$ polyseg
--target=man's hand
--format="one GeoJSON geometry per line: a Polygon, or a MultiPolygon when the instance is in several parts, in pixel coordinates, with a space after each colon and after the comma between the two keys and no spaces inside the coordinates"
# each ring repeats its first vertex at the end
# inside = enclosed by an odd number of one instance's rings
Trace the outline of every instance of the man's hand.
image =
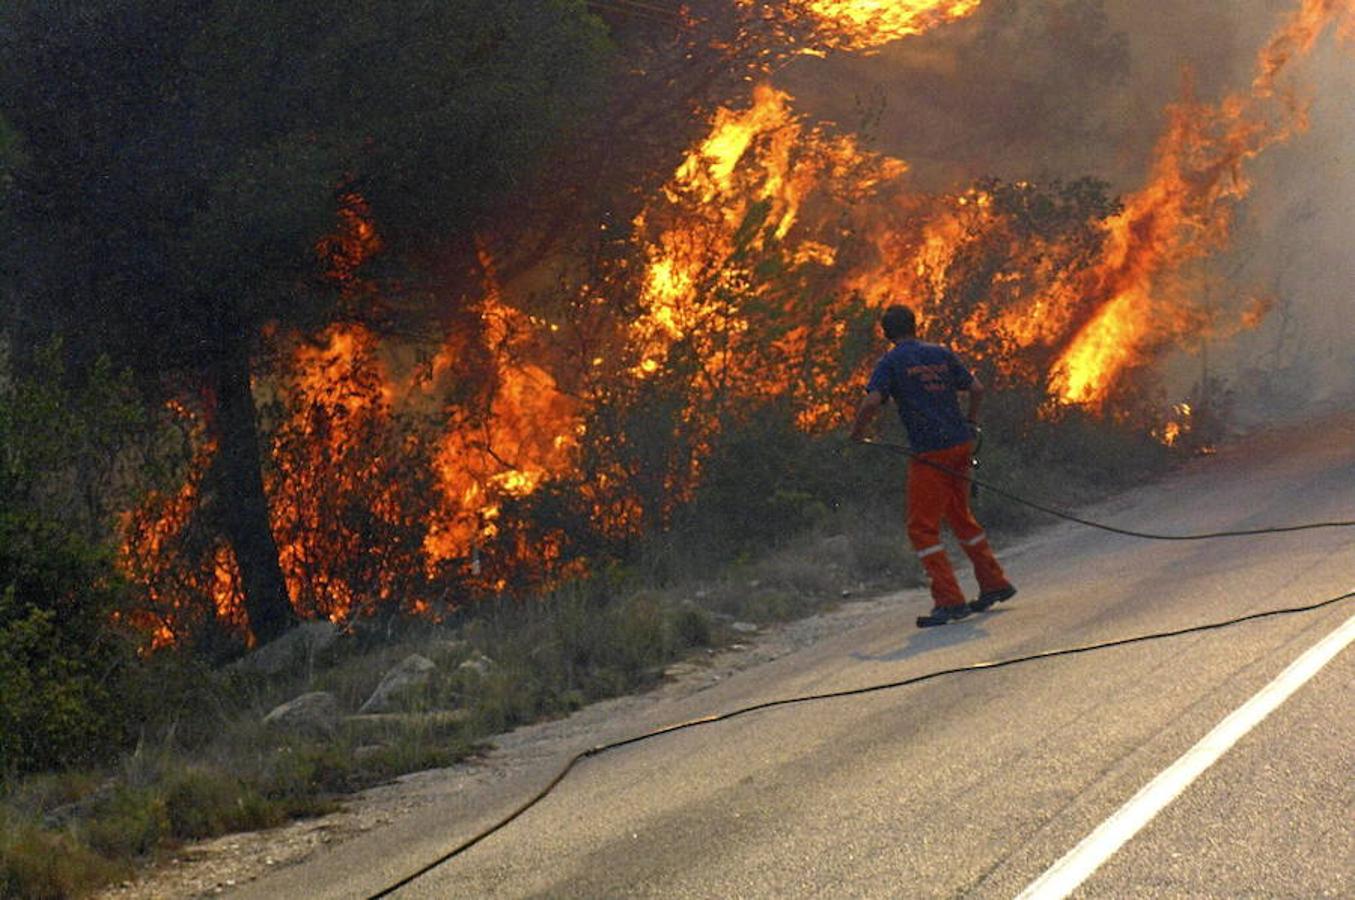
{"type": "Polygon", "coordinates": [[[859,405],[850,434],[851,440],[858,443],[863,443],[867,440],[869,428],[888,398],[883,392],[873,391],[866,394],[859,405]]]}

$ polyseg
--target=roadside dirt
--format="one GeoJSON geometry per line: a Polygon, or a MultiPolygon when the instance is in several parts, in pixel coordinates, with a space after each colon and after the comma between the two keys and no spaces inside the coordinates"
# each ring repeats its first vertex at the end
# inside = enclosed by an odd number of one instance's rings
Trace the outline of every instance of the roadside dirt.
{"type": "Polygon", "coordinates": [[[769,626],[755,633],[741,635],[738,643],[668,666],[663,683],[646,693],[595,703],[566,718],[523,727],[494,739],[494,748],[482,756],[448,768],[414,773],[343,799],[342,809],[326,816],[299,821],[267,831],[239,833],[183,846],[175,854],[149,866],[133,881],[124,882],[97,895],[105,900],[173,900],[218,896],[282,867],[299,863],[322,849],[332,847],[389,823],[411,811],[482,784],[502,779],[545,758],[557,757],[602,722],[642,706],[696,694],[744,670],[769,662],[879,616],[886,608],[907,600],[896,593],[845,601],[830,610],[799,621],[769,626]]]}

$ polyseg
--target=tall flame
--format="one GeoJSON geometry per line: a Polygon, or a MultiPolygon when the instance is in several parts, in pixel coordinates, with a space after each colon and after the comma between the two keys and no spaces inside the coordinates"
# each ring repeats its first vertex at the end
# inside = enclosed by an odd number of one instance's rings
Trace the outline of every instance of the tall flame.
{"type": "MultiPolygon", "coordinates": [[[[454,415],[435,456],[439,491],[445,499],[423,546],[431,564],[466,558],[478,569],[479,544],[497,535],[501,501],[530,495],[547,479],[570,469],[581,429],[577,401],[559,390],[553,377],[539,365],[517,359],[535,325],[526,314],[504,304],[492,257],[482,246],[479,255],[487,289],[478,310],[485,332],[484,344],[490,350],[492,371],[486,374],[493,391],[487,398],[487,407],[476,416],[454,415]]],[[[443,348],[434,362],[434,374],[450,370],[459,345],[454,341],[443,348]]]]}
{"type": "Polygon", "coordinates": [[[1160,142],[1149,185],[1128,199],[1124,213],[1107,223],[1106,255],[1087,283],[1063,287],[1083,291],[1095,301],[1095,311],[1064,350],[1055,367],[1051,388],[1066,402],[1100,406],[1120,371],[1146,359],[1153,350],[1185,329],[1199,327],[1199,319],[1173,300],[1167,277],[1179,272],[1184,263],[1226,245],[1234,204],[1248,193],[1249,185],[1243,174],[1244,164],[1270,146],[1283,141],[1306,126],[1305,109],[1288,101],[1274,114],[1265,102],[1275,96],[1278,78],[1293,61],[1310,51],[1321,32],[1338,17],[1350,15],[1355,6],[1350,0],[1304,0],[1261,51],[1251,91],[1232,95],[1213,107],[1184,102],[1169,110],[1170,127],[1160,142]]]}

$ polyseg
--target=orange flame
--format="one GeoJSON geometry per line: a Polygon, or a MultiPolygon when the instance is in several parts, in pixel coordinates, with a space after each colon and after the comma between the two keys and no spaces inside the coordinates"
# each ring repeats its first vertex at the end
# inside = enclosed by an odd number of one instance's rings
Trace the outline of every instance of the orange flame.
{"type": "MultiPolygon", "coordinates": [[[[553,481],[574,478],[598,533],[620,537],[663,524],[668,509],[642,498],[626,479],[647,476],[672,504],[691,497],[724,414],[768,398],[787,398],[795,423],[807,430],[831,427],[858,385],[861,327],[875,307],[906,299],[949,328],[971,355],[989,354],[1002,373],[1046,386],[1061,401],[1101,408],[1119,378],[1175,338],[1211,325],[1192,309],[1183,271],[1227,241],[1232,208],[1246,193],[1245,162],[1303,126],[1302,108],[1281,93],[1281,75],[1352,2],[1304,0],[1260,54],[1252,89],[1212,107],[1185,101],[1171,107],[1147,185],[1109,215],[1102,204],[1080,224],[1089,249],[1067,246],[1068,237],[1021,233],[1010,210],[1032,186],[985,184],[945,196],[922,195],[905,189],[906,164],[803,120],[787,92],[759,83],[746,107],[721,106],[664,187],[636,220],[630,292],[616,309],[639,309],[629,320],[604,303],[596,307],[613,330],[573,379],[552,339],[556,326],[531,314],[500,282],[491,253],[480,247],[482,290],[425,370],[402,377],[397,352],[357,325],[338,325],[290,347],[282,373],[257,391],[276,408],[267,489],[285,577],[300,612],[343,619],[392,602],[431,616],[442,608],[427,587],[450,573],[458,590],[502,590],[515,569],[544,571],[543,580],[579,572],[582,562],[566,559],[564,534],[535,533],[530,542],[510,511],[545,496],[553,481]],[[575,382],[613,377],[637,396],[677,379],[685,392],[672,423],[690,442],[661,472],[640,472],[619,454],[632,436],[588,429],[599,402],[575,382]],[[402,415],[437,419],[437,431],[403,430],[402,415]],[[974,277],[977,257],[1001,258],[1001,270],[974,277]]],[[[216,445],[198,414],[190,473],[178,493],[157,498],[127,520],[123,565],[149,588],[163,640],[173,640],[192,595],[211,598],[217,619],[243,628],[239,578],[229,548],[217,543],[197,550],[197,569],[168,549],[188,534],[216,445]]],[[[817,47],[862,51],[973,14],[980,0],[793,0],[766,13],[808,21],[817,47]]],[[[342,197],[337,233],[319,245],[328,276],[348,292],[360,291],[360,267],[382,244],[360,196],[342,197]]],[[[1182,441],[1196,421],[1183,403],[1158,433],[1168,444],[1182,441]]]]}
{"type": "MultiPolygon", "coordinates": [[[[806,52],[821,53],[826,50],[845,51],[873,51],[890,42],[906,37],[923,34],[935,27],[968,17],[981,6],[982,0],[789,0],[775,7],[780,14],[790,19],[807,21],[811,28],[811,48],[806,52]]],[[[752,5],[756,0],[739,0],[743,6],[752,5]]]]}
{"type": "Polygon", "coordinates": [[[173,493],[151,492],[137,508],[122,515],[119,529],[123,537],[118,556],[119,566],[134,581],[145,586],[147,605],[128,617],[132,624],[143,627],[151,636],[152,650],[172,644],[202,616],[191,599],[196,596],[210,598],[214,617],[243,631],[246,623],[238,595],[238,578],[229,546],[218,542],[209,549],[213,562],[204,578],[175,551],[193,524],[195,512],[201,501],[203,480],[216,451],[216,441],[208,435],[204,417],[184,402],[172,401],[167,405],[169,416],[183,427],[193,447],[183,484],[173,493]]]}
{"type": "Polygon", "coordinates": [[[1118,375],[1128,367],[1143,362],[1156,347],[1200,322],[1187,306],[1172,303],[1170,279],[1185,263],[1222,246],[1227,242],[1233,205],[1249,192],[1242,165],[1270,146],[1285,140],[1306,125],[1304,108],[1286,102],[1278,122],[1268,120],[1264,102],[1275,95],[1277,81],[1286,67],[1311,50],[1319,35],[1334,19],[1355,9],[1350,0],[1304,0],[1260,53],[1257,75],[1248,94],[1229,97],[1213,108],[1184,102],[1170,109],[1171,126],[1160,143],[1150,184],[1127,201],[1125,212],[1107,224],[1110,234],[1105,256],[1089,284],[1065,287],[1088,292],[1097,309],[1064,350],[1050,380],[1052,389],[1063,401],[1100,407],[1118,375]]]}
{"type": "MultiPolygon", "coordinates": [[[[485,295],[478,309],[493,370],[486,375],[493,389],[480,416],[455,415],[442,440],[435,460],[439,491],[445,499],[423,546],[431,564],[466,558],[478,570],[480,544],[499,535],[500,506],[505,499],[526,497],[536,491],[545,480],[570,469],[582,427],[576,401],[559,390],[553,377],[538,364],[522,361],[537,325],[530,317],[504,303],[491,256],[482,246],[479,253],[485,277],[485,295]]],[[[449,342],[434,361],[434,373],[451,371],[457,346],[449,342]]]]}
{"type": "MultiPolygon", "coordinates": [[[[650,375],[660,367],[670,344],[697,330],[729,337],[748,327],[737,309],[755,289],[739,266],[738,257],[778,246],[787,250],[791,265],[830,267],[837,261],[833,244],[816,238],[806,228],[791,236],[811,195],[837,189],[841,194],[866,195],[901,177],[908,168],[902,161],[864,153],[849,136],[832,136],[808,126],[791,109],[789,95],[764,83],[754,87],[751,105],[742,112],[720,107],[713,116],[710,133],[691,150],[664,190],[665,205],[653,207],[636,222],[642,229],[653,219],[671,223],[644,249],[648,262],[641,301],[645,313],[632,324],[632,338],[645,349],[635,374],[650,375]]],[[[703,347],[701,355],[713,372],[730,364],[732,345],[703,347]]]]}

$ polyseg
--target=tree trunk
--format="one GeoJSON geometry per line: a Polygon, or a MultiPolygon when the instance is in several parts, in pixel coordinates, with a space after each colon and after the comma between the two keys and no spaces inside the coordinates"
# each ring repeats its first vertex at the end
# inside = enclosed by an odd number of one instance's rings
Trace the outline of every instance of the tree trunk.
{"type": "Polygon", "coordinates": [[[240,573],[249,628],[259,644],[267,643],[297,624],[280,566],[277,546],[270,526],[267,501],[263,487],[258,431],[250,382],[250,363],[247,341],[233,341],[222,357],[218,372],[217,391],[218,458],[222,492],[220,507],[224,529],[233,549],[240,573]]]}

